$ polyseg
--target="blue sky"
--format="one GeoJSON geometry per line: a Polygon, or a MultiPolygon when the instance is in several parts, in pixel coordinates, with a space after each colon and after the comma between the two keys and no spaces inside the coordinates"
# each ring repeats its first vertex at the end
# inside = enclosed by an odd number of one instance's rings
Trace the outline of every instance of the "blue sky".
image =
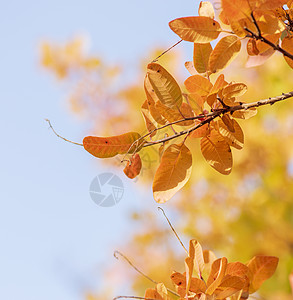
{"type": "MultiPolygon", "coordinates": [[[[39,67],[38,47],[41,41],[46,40],[65,42],[80,33],[88,35],[91,39],[91,53],[103,56],[107,61],[128,63],[130,68],[135,68],[135,62],[156,45],[167,48],[179,39],[168,29],[168,21],[181,16],[196,14],[197,6],[195,1],[181,1],[176,0],[162,1],[127,1],[110,0],[106,1],[1,1],[0,13],[0,32],[1,36],[0,65],[1,86],[0,90],[1,108],[0,128],[2,143],[0,159],[1,164],[0,255],[0,299],[19,300],[47,300],[51,299],[74,300],[83,299],[83,293],[88,289],[98,288],[99,268],[106,265],[102,262],[112,260],[113,251],[123,243],[129,231],[128,213],[131,208],[139,207],[138,197],[147,199],[150,206],[156,207],[149,188],[147,193],[137,189],[137,185],[121,176],[125,187],[125,194],[119,205],[111,208],[102,208],[95,205],[89,196],[88,190],[91,181],[97,174],[109,171],[106,167],[94,162],[93,158],[81,148],[62,141],[52,134],[44,120],[48,117],[61,134],[75,141],[81,141],[86,132],[87,124],[77,121],[68,110],[65,99],[68,91],[59,88],[54,78],[39,67]]],[[[117,170],[111,170],[120,176],[117,170]]]]}

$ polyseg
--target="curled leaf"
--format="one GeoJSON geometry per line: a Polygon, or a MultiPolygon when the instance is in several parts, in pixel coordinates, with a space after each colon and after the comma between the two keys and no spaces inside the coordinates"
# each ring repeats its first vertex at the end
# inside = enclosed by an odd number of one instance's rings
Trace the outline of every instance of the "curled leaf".
{"type": "Polygon", "coordinates": [[[125,175],[131,179],[134,179],[140,173],[142,166],[142,164],[140,156],[138,153],[135,153],[130,159],[130,161],[128,161],[126,166],[123,171],[124,171],[125,175]]]}

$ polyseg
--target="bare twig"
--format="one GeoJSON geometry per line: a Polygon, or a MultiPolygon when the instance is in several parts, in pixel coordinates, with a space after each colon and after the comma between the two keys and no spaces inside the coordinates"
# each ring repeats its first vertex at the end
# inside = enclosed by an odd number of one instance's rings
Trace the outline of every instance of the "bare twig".
{"type": "Polygon", "coordinates": [[[72,141],[65,138],[61,136],[56,132],[51,124],[51,123],[49,119],[45,119],[45,121],[47,121],[49,125],[50,128],[56,136],[64,140],[65,141],[76,145],[83,146],[83,144],[75,142],[72,141]]]}
{"type": "MultiPolygon", "coordinates": [[[[136,267],[125,255],[120,252],[116,250],[114,253],[114,257],[117,259],[119,259],[119,255],[133,268],[140,274],[144,277],[150,281],[155,284],[158,284],[158,282],[154,280],[147,275],[145,274],[136,267]]],[[[176,296],[180,296],[177,293],[173,291],[168,288],[167,287],[168,292],[169,292],[176,296]]]]}
{"type": "Polygon", "coordinates": [[[169,225],[171,229],[180,243],[183,248],[187,254],[188,255],[189,255],[187,250],[180,238],[172,225],[167,216],[165,213],[165,211],[160,207],[157,208],[160,210],[161,210],[169,225]]]}
{"type": "Polygon", "coordinates": [[[160,57],[161,57],[172,49],[183,41],[182,39],[180,40],[173,45],[163,52],[152,61],[151,63],[157,62],[160,57]]]}

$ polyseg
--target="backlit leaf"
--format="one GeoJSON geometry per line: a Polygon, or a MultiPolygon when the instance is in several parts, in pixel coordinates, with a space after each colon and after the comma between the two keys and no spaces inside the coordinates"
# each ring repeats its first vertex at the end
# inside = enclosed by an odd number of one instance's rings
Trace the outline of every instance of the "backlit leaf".
{"type": "Polygon", "coordinates": [[[193,64],[195,68],[198,73],[205,73],[208,71],[208,67],[209,57],[213,49],[210,43],[201,44],[199,43],[194,43],[193,62],[193,64]]]}
{"type": "Polygon", "coordinates": [[[83,143],[84,149],[90,153],[94,156],[100,158],[105,158],[112,157],[118,154],[132,153],[141,149],[143,143],[142,139],[139,143],[135,142],[140,138],[140,134],[134,132],[130,132],[121,135],[108,137],[102,137],[88,136],[83,139],[83,143]]]}
{"type": "Polygon", "coordinates": [[[275,16],[267,14],[262,14],[260,18],[259,18],[257,22],[260,29],[263,34],[273,34],[280,33],[284,30],[286,29],[285,24],[275,16]]]}
{"type": "Polygon", "coordinates": [[[182,39],[186,41],[197,43],[208,43],[212,41],[218,37],[221,31],[221,27],[220,27],[219,23],[211,18],[202,16],[196,17],[187,17],[179,18],[174,20],[169,23],[170,28],[182,39]]]}
{"type": "Polygon", "coordinates": [[[154,179],[153,185],[153,189],[154,199],[159,203],[163,203],[167,201],[178,191],[184,186],[189,179],[191,174],[192,162],[192,156],[190,150],[183,144],[178,145],[174,144],[168,147],[163,154],[160,165],[156,172],[154,179]]]}
{"type": "Polygon", "coordinates": [[[215,16],[214,9],[212,3],[208,1],[201,1],[199,5],[199,7],[198,12],[199,16],[204,16],[209,17],[213,19],[215,16]]]}
{"type": "Polygon", "coordinates": [[[140,156],[138,153],[135,153],[130,159],[130,161],[128,161],[126,166],[123,170],[127,177],[131,178],[129,179],[134,179],[140,173],[142,166],[142,164],[140,156]]]}
{"type": "Polygon", "coordinates": [[[248,119],[249,119],[257,114],[257,109],[255,108],[249,108],[251,109],[243,110],[239,110],[234,112],[232,116],[234,117],[232,118],[248,119]]]}
{"type": "MultiPolygon", "coordinates": [[[[293,54],[293,35],[285,37],[282,41],[282,45],[281,43],[282,48],[291,54],[293,54]]],[[[285,56],[284,57],[285,60],[292,69],[293,67],[293,60],[285,56]]]]}
{"type": "Polygon", "coordinates": [[[247,86],[245,84],[241,83],[233,83],[235,84],[231,84],[223,88],[222,93],[223,97],[228,98],[237,97],[241,96],[245,94],[247,90],[247,86]]]}
{"type": "Polygon", "coordinates": [[[223,0],[221,1],[222,5],[222,8],[225,15],[229,20],[237,21],[244,18],[250,18],[251,10],[251,8],[248,2],[248,0],[232,0],[234,1],[228,0],[223,0]]]}
{"type": "Polygon", "coordinates": [[[200,75],[194,75],[187,78],[184,83],[186,88],[190,94],[197,94],[201,96],[204,96],[208,95],[213,85],[212,84],[208,79],[200,75]]]}
{"type": "Polygon", "coordinates": [[[214,73],[226,67],[235,57],[239,52],[241,48],[241,43],[239,39],[235,36],[230,35],[232,36],[227,36],[221,39],[213,50],[210,56],[209,63],[209,70],[213,73],[214,73]]]}
{"type": "Polygon", "coordinates": [[[156,95],[161,102],[169,108],[173,108],[180,107],[182,102],[182,94],[180,88],[178,84],[171,74],[167,71],[160,65],[156,63],[152,63],[148,65],[147,73],[149,81],[156,95]]]}
{"type": "Polygon", "coordinates": [[[271,256],[256,256],[250,260],[247,265],[252,274],[251,283],[249,289],[249,293],[253,293],[258,290],[264,281],[271,277],[274,273],[277,267],[279,259],[277,257],[271,256]]]}
{"type": "Polygon", "coordinates": [[[155,126],[156,121],[153,118],[149,110],[149,107],[147,101],[146,99],[142,106],[142,109],[141,109],[143,117],[145,121],[146,127],[147,128],[149,132],[153,131],[151,134],[150,133],[150,137],[152,137],[156,135],[157,131],[155,130],[156,128],[156,124],[155,126]]]}
{"type": "Polygon", "coordinates": [[[233,163],[231,150],[229,145],[223,136],[219,134],[216,130],[212,130],[209,135],[201,140],[201,150],[204,157],[209,164],[215,169],[222,174],[227,175],[231,172],[233,163]]]}
{"type": "Polygon", "coordinates": [[[186,63],[184,64],[187,70],[190,74],[191,75],[196,75],[197,73],[197,72],[192,61],[186,61],[188,62],[184,62],[186,63]]]}

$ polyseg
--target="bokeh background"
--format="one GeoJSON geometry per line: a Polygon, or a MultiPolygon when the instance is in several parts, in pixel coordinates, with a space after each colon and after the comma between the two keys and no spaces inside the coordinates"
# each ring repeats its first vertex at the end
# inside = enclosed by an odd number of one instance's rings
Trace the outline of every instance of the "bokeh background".
{"type": "MultiPolygon", "coordinates": [[[[143,296],[145,288],[153,286],[122,261],[117,261],[113,256],[114,249],[120,250],[155,280],[164,282],[171,287],[168,277],[172,270],[184,271],[184,252],[173,235],[152,197],[151,180],[159,159],[157,148],[143,153],[144,171],[137,180],[128,180],[123,173],[123,168],[116,159],[101,161],[93,158],[81,147],[65,142],[54,135],[44,119],[49,118],[58,133],[74,142],[81,142],[84,136],[94,134],[98,135],[117,134],[129,130],[144,132],[144,125],[139,109],[144,100],[143,81],[146,64],[179,39],[168,28],[168,22],[177,17],[197,14],[198,2],[189,0],[182,2],[170,0],[166,2],[150,1],[52,1],[48,2],[26,1],[2,2],[0,13],[1,50],[0,63],[1,88],[0,97],[2,105],[0,123],[2,142],[1,152],[0,267],[0,299],[71,299],[110,299],[114,296],[125,294],[143,296]],[[99,207],[91,199],[88,192],[92,178],[104,172],[111,172],[120,177],[124,185],[124,196],[119,204],[110,208],[99,207]]],[[[229,177],[217,174],[203,161],[196,140],[191,146],[195,154],[193,176],[186,188],[163,207],[185,243],[191,238],[197,238],[205,248],[213,249],[217,255],[244,262],[256,254],[276,255],[281,259],[276,275],[261,289],[260,294],[269,299],[290,299],[288,276],[293,268],[293,152],[292,138],[293,130],[292,105],[289,101],[260,109],[256,118],[240,123],[245,133],[246,141],[243,151],[234,151],[234,169],[229,177]]],[[[246,58],[243,53],[224,73],[228,81],[242,81],[250,87],[243,100],[248,102],[277,95],[292,90],[292,72],[279,54],[274,56],[261,67],[245,69],[246,58]]],[[[183,62],[192,59],[192,45],[182,44],[159,60],[182,83],[188,75],[183,62]]]]}

